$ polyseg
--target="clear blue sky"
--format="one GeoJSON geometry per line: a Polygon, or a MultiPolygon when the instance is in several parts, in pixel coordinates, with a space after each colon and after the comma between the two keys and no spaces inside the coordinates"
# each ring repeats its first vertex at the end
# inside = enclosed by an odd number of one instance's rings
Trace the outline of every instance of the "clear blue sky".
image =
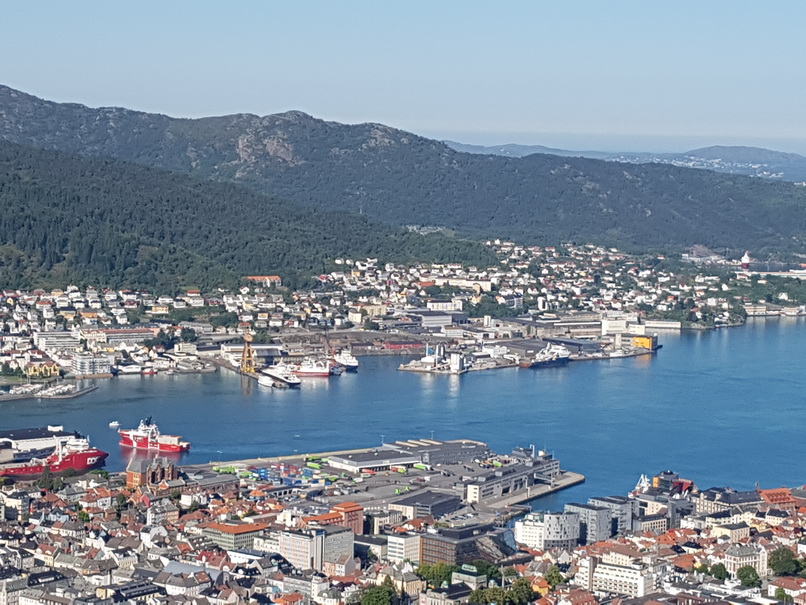
{"type": "Polygon", "coordinates": [[[261,115],[294,109],[341,122],[380,122],[428,136],[484,144],[519,142],[583,149],[680,151],[704,144],[750,144],[806,154],[806,1],[751,2],[712,0],[639,1],[573,0],[505,2],[426,0],[349,2],[329,1],[154,2],[66,1],[19,1],[0,6],[0,82],[47,99],[97,106],[115,106],[189,117],[249,112],[261,115]]]}

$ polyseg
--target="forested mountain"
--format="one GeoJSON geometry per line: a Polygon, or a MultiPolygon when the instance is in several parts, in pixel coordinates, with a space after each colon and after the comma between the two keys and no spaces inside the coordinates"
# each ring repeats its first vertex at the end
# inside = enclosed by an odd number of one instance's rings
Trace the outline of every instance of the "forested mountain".
{"type": "Polygon", "coordinates": [[[671,247],[701,244],[714,248],[752,249],[756,253],[778,250],[801,250],[806,234],[806,190],[790,184],[659,164],[630,165],[589,159],[538,155],[519,158],[459,153],[438,142],[378,124],[346,125],[319,120],[297,111],[262,117],[244,114],[195,120],[177,119],[114,108],[91,109],[80,105],[52,103],[0,86],[0,137],[38,147],[66,150],[88,155],[105,155],[221,181],[236,181],[264,193],[323,209],[359,211],[387,222],[447,227],[474,236],[514,238],[526,242],[589,241],[629,248],[671,247]]]}
{"type": "Polygon", "coordinates": [[[63,152],[35,149],[0,140],[0,284],[4,287],[27,287],[73,283],[118,286],[141,286],[168,293],[184,286],[210,287],[237,284],[242,276],[252,274],[279,274],[293,286],[325,271],[329,259],[340,256],[360,258],[377,256],[387,260],[421,260],[452,261],[462,258],[485,266],[497,260],[485,246],[439,234],[421,235],[342,212],[317,210],[279,201],[232,184],[210,182],[176,173],[110,159],[88,158],[63,152]]]}

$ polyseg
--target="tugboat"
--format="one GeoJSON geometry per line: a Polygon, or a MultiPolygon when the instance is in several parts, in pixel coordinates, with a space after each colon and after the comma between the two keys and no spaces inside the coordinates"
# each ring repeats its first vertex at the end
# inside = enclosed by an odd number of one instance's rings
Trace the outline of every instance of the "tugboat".
{"type": "Polygon", "coordinates": [[[161,434],[158,427],[153,421],[151,415],[141,421],[137,429],[121,429],[117,431],[121,436],[120,445],[137,449],[150,450],[154,450],[162,452],[175,453],[188,451],[190,447],[190,442],[182,440],[181,436],[161,434]]]}

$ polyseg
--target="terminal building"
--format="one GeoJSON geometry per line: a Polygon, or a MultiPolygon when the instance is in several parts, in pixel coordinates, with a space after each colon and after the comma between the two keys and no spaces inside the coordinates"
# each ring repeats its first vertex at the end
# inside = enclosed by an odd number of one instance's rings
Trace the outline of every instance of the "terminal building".
{"type": "Polygon", "coordinates": [[[536,453],[533,449],[516,448],[511,455],[512,463],[475,476],[465,485],[465,500],[469,503],[480,503],[492,499],[500,498],[516,492],[524,490],[533,485],[544,483],[549,483],[561,472],[559,460],[555,459],[552,454],[542,450],[536,453]]]}

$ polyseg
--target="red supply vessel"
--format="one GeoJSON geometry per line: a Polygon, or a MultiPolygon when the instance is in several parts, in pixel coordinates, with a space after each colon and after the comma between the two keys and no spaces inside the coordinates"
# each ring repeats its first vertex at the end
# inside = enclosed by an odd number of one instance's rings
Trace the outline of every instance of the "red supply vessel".
{"type": "Polygon", "coordinates": [[[0,476],[28,477],[40,475],[48,468],[53,474],[69,470],[83,472],[103,466],[108,453],[91,446],[88,439],[77,433],[64,431],[62,426],[48,426],[37,428],[14,429],[0,432],[0,476]]]}
{"type": "Polygon", "coordinates": [[[151,450],[172,453],[176,453],[188,451],[190,447],[190,442],[182,440],[181,436],[161,434],[158,427],[150,416],[140,421],[139,426],[135,429],[121,429],[118,431],[121,437],[120,445],[137,449],[146,450],[151,450]]]}

